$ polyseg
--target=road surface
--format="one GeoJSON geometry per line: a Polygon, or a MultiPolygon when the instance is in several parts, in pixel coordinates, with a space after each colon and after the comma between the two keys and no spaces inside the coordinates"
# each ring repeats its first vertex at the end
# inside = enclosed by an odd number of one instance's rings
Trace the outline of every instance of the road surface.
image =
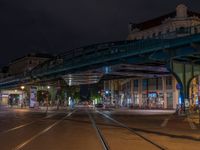
{"type": "Polygon", "coordinates": [[[0,112],[0,149],[3,150],[135,150],[155,150],[159,149],[178,150],[199,150],[200,146],[200,130],[197,125],[193,128],[186,117],[178,117],[172,114],[152,115],[124,113],[125,112],[117,113],[113,113],[113,111],[107,111],[83,108],[81,109],[77,109],[65,111],[44,113],[46,112],[37,112],[18,110],[9,110],[0,112]]]}

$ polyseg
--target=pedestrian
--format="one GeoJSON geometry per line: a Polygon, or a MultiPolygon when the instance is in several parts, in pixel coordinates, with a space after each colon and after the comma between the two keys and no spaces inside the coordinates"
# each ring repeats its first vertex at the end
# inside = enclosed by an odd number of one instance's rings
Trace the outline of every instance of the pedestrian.
{"type": "Polygon", "coordinates": [[[13,103],[13,101],[11,95],[9,95],[9,103],[12,109],[13,103]]]}

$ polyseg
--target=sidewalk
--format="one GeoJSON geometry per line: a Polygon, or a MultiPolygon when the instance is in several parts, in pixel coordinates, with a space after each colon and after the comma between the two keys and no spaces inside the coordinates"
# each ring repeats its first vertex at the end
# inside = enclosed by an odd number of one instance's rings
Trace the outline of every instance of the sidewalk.
{"type": "Polygon", "coordinates": [[[138,115],[168,115],[172,114],[171,115],[175,113],[177,111],[175,110],[165,110],[149,109],[136,109],[120,108],[113,108],[115,109],[111,109],[111,113],[114,114],[121,114],[121,113],[125,114],[129,115],[127,114],[138,115]]]}

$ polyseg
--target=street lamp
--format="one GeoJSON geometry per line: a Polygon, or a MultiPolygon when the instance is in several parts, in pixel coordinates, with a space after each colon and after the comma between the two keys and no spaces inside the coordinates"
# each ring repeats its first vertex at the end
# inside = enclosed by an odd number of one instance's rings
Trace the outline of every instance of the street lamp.
{"type": "Polygon", "coordinates": [[[47,105],[46,112],[47,113],[48,112],[49,100],[49,92],[50,86],[47,86],[47,90],[48,92],[46,96],[47,105]]]}
{"type": "Polygon", "coordinates": [[[25,88],[26,87],[22,85],[22,86],[20,87],[22,91],[22,95],[21,106],[22,109],[24,102],[24,97],[23,92],[25,91],[23,91],[25,88]]]}
{"type": "Polygon", "coordinates": [[[23,90],[26,88],[23,86],[19,87],[23,90]]]}

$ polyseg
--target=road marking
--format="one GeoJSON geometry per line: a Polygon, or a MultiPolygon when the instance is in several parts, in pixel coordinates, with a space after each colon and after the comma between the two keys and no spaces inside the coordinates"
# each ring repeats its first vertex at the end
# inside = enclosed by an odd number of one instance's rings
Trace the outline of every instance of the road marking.
{"type": "Polygon", "coordinates": [[[187,120],[189,124],[191,129],[196,130],[198,128],[196,126],[190,118],[187,118],[187,120]]]}
{"type": "Polygon", "coordinates": [[[5,133],[6,133],[19,129],[27,126],[32,124],[36,122],[37,121],[32,121],[32,122],[21,125],[18,126],[4,131],[0,132],[0,134],[5,133]]]}
{"type": "Polygon", "coordinates": [[[170,118],[171,117],[167,118],[162,122],[161,127],[165,127],[167,124],[170,118]]]}
{"type": "Polygon", "coordinates": [[[165,127],[168,123],[170,119],[171,119],[173,115],[168,116],[170,117],[165,118],[161,125],[161,127],[165,127]]]}
{"type": "Polygon", "coordinates": [[[50,115],[49,115],[40,119],[38,119],[38,120],[27,123],[26,123],[22,125],[17,126],[13,128],[5,130],[5,131],[0,132],[0,134],[7,133],[21,128],[25,127],[34,123],[43,119],[47,119],[52,117],[57,114],[52,114],[50,115]]]}
{"type": "Polygon", "coordinates": [[[98,113],[99,113],[105,117],[119,125],[128,130],[132,132],[136,135],[148,142],[160,149],[163,150],[167,150],[167,148],[162,146],[158,144],[152,140],[143,135],[128,127],[127,125],[120,122],[116,120],[104,113],[98,111],[98,113]]]}
{"type": "Polygon", "coordinates": [[[47,119],[52,117],[56,115],[58,113],[52,113],[54,114],[50,114],[43,118],[47,119]]]}
{"type": "Polygon", "coordinates": [[[29,139],[22,143],[16,146],[13,150],[20,150],[21,149],[28,144],[41,135],[45,133],[55,126],[57,125],[65,119],[71,116],[76,110],[73,111],[69,113],[64,117],[54,123],[46,128],[40,132],[33,136],[29,139]]]}

